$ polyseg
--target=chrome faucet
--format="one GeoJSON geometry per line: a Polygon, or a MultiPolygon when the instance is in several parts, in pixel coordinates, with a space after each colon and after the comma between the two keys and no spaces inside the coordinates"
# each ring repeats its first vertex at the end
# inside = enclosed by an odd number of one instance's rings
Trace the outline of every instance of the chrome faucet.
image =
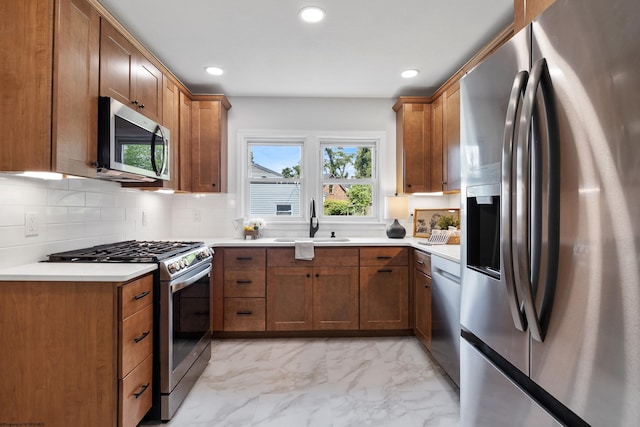
{"type": "Polygon", "coordinates": [[[310,226],[309,237],[313,238],[318,230],[319,229],[319,225],[318,220],[316,216],[315,205],[315,201],[312,197],[311,201],[310,212],[310,226]]]}

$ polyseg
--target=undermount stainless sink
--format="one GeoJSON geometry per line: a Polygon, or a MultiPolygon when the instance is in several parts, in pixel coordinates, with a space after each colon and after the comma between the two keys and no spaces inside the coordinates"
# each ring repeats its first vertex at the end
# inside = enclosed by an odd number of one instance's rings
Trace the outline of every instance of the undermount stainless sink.
{"type": "Polygon", "coordinates": [[[329,237],[316,237],[312,238],[274,238],[274,242],[293,243],[296,241],[300,241],[311,240],[316,243],[349,242],[350,240],[349,238],[345,238],[337,237],[333,238],[329,237]]]}

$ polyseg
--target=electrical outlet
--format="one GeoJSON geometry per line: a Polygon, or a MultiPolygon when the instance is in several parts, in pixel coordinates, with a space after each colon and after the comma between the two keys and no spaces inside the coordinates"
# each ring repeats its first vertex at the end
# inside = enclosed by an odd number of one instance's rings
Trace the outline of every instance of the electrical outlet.
{"type": "Polygon", "coordinates": [[[201,221],[201,213],[199,209],[194,209],[193,212],[193,222],[196,223],[200,223],[201,221]]]}
{"type": "Polygon", "coordinates": [[[148,226],[148,215],[146,211],[142,211],[142,226],[144,227],[148,226]]]}
{"type": "Polygon", "coordinates": [[[25,212],[25,237],[33,236],[37,236],[39,233],[39,218],[37,212],[25,212]]]}

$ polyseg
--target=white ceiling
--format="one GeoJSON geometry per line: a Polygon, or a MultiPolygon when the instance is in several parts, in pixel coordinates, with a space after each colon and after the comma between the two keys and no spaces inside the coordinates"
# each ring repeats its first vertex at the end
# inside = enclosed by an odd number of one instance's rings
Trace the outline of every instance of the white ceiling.
{"type": "Polygon", "coordinates": [[[513,0],[133,0],[98,0],[195,94],[221,93],[230,96],[366,97],[394,98],[401,95],[429,96],[483,46],[513,20],[513,0]],[[307,24],[300,21],[296,13],[307,4],[322,7],[327,13],[326,21],[317,24],[307,24]],[[409,80],[401,78],[399,73],[408,67],[422,70],[418,77],[409,80]],[[204,72],[204,66],[218,66],[226,72],[217,78],[204,72]]]}

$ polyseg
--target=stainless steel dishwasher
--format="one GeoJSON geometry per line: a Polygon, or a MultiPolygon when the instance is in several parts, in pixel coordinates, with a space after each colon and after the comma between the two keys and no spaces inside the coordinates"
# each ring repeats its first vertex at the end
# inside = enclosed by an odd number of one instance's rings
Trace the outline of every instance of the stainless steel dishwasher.
{"type": "Polygon", "coordinates": [[[459,388],[460,382],[460,299],[461,295],[460,272],[460,264],[437,256],[433,254],[432,259],[432,334],[431,353],[459,388]]]}

